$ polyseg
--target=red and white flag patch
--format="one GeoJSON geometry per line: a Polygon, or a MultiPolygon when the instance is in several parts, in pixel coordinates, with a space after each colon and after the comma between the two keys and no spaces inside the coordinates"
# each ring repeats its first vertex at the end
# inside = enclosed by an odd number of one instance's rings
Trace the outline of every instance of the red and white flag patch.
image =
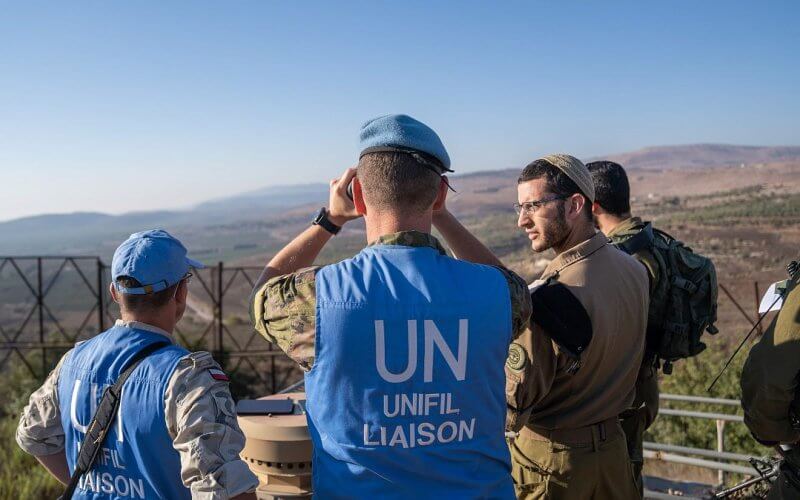
{"type": "Polygon", "coordinates": [[[229,378],[222,370],[216,369],[210,369],[208,370],[212,378],[219,381],[229,382],[229,378]]]}

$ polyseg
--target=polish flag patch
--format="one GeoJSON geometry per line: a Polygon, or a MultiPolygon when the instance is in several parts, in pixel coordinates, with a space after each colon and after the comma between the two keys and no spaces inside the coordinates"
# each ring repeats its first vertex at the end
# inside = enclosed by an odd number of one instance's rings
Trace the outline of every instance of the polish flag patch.
{"type": "Polygon", "coordinates": [[[212,378],[219,381],[229,382],[229,378],[222,370],[216,369],[210,369],[208,370],[212,378]]]}

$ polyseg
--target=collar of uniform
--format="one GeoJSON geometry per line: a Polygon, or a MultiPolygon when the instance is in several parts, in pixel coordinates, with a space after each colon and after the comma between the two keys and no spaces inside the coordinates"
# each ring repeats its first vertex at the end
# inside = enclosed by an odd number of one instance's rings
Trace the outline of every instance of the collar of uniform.
{"type": "Polygon", "coordinates": [[[543,274],[543,278],[546,276],[556,275],[565,268],[587,257],[603,247],[607,244],[607,238],[603,233],[598,232],[590,238],[582,242],[568,250],[560,254],[548,265],[543,274]]]}
{"type": "Polygon", "coordinates": [[[164,330],[155,326],[144,323],[143,322],[133,321],[126,322],[120,319],[115,321],[115,326],[123,326],[135,329],[144,330],[150,332],[159,334],[167,337],[170,341],[174,343],[171,334],[164,330]]]}
{"type": "Polygon", "coordinates": [[[431,234],[413,230],[411,231],[404,231],[383,235],[378,238],[367,246],[382,245],[393,245],[415,247],[430,247],[436,249],[441,255],[446,255],[446,252],[437,239],[431,234]]]}
{"type": "Polygon", "coordinates": [[[615,226],[607,235],[609,239],[619,234],[633,229],[643,224],[641,217],[631,217],[624,220],[615,226]]]}

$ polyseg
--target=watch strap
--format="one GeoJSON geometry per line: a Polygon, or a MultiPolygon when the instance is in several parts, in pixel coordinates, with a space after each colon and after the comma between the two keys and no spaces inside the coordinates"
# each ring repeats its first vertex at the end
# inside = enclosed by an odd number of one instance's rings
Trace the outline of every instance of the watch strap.
{"type": "Polygon", "coordinates": [[[320,226],[333,235],[339,234],[341,227],[330,221],[328,217],[328,211],[323,207],[320,211],[315,219],[314,218],[313,224],[320,226]]]}

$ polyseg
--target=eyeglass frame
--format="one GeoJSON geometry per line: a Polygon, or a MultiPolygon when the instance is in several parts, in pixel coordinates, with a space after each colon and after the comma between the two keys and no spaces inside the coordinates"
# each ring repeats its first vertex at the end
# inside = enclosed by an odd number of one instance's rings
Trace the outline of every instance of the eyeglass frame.
{"type": "Polygon", "coordinates": [[[518,216],[524,211],[527,217],[533,216],[537,210],[549,202],[563,200],[567,199],[572,195],[558,195],[552,197],[539,200],[529,201],[523,202],[522,204],[518,203],[514,203],[514,209],[518,216]],[[523,207],[528,204],[532,207],[530,209],[523,207]]]}

